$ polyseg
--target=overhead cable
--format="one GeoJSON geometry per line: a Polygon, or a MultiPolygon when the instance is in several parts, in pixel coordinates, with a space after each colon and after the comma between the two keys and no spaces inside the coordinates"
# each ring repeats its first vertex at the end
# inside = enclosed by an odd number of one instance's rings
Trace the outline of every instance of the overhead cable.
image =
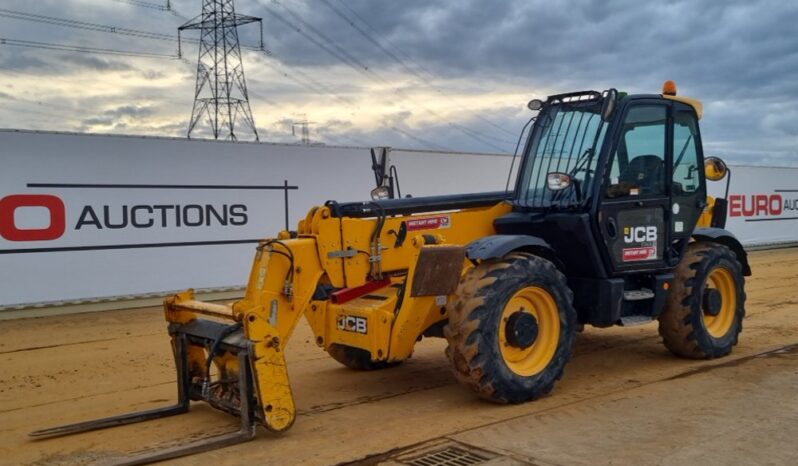
{"type": "MultiPolygon", "coordinates": [[[[379,36],[381,33],[352,8],[342,0],[338,0],[349,12],[354,18],[349,17],[347,14],[337,7],[329,0],[322,0],[332,11],[370,42],[376,46],[406,70],[418,78],[423,83],[442,95],[454,101],[454,97],[432,83],[436,76],[416,61],[408,54],[386,40],[375,37],[357,24],[357,20],[379,36]],[[422,72],[417,71],[408,65],[405,60],[397,55],[402,55],[417,68],[422,72]],[[383,41],[396,51],[396,54],[382,44],[383,41]],[[423,76],[424,72],[428,76],[423,76]]],[[[506,133],[507,135],[515,137],[514,133],[484,117],[475,113],[474,117],[480,120],[496,129],[506,133]]],[[[461,109],[465,109],[463,106],[458,104],[461,109]]]]}
{"type": "MultiPolygon", "coordinates": [[[[268,6],[264,6],[268,12],[284,24],[312,42],[326,52],[369,78],[382,84],[392,86],[393,84],[371,70],[364,64],[356,59],[352,60],[350,54],[344,55],[338,52],[343,49],[331,39],[314,27],[299,17],[299,15],[277,0],[271,0],[271,3],[279,5],[291,15],[300,25],[295,23],[281,15],[268,6]],[[308,33],[300,26],[305,26],[321,38],[321,41],[308,33]]],[[[457,123],[446,121],[446,125],[459,131],[466,136],[486,146],[501,152],[506,152],[505,148],[497,145],[490,141],[484,136],[457,123]]],[[[447,120],[437,112],[418,102],[405,92],[395,87],[394,92],[402,96],[413,105],[425,111],[441,121],[447,120]]],[[[504,144],[513,144],[510,142],[496,139],[504,144]]]]}
{"type": "Polygon", "coordinates": [[[171,55],[145,52],[88,47],[84,46],[53,43],[0,38],[0,45],[6,45],[20,47],[65,51],[96,54],[103,54],[134,57],[169,59],[178,59],[178,55],[171,55]]]}
{"type": "MultiPolygon", "coordinates": [[[[7,17],[13,19],[28,21],[59,26],[112,34],[131,36],[148,39],[175,42],[179,41],[177,36],[166,34],[101,24],[75,20],[59,17],[41,15],[0,8],[0,17],[7,17]]],[[[255,46],[242,45],[242,49],[261,51],[271,54],[271,50],[255,46]]],[[[195,44],[199,44],[199,39],[185,38],[183,41],[195,44]]]]}

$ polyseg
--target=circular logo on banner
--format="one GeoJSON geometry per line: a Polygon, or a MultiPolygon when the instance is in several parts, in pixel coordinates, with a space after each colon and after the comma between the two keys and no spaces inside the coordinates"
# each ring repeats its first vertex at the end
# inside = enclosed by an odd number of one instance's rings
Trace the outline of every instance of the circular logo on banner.
{"type": "Polygon", "coordinates": [[[64,234],[66,211],[63,201],[57,196],[41,194],[15,194],[0,199],[0,237],[8,241],[46,241],[58,239],[64,234]],[[49,214],[49,225],[45,228],[21,228],[17,226],[15,214],[18,208],[41,207],[47,209],[49,214]]]}

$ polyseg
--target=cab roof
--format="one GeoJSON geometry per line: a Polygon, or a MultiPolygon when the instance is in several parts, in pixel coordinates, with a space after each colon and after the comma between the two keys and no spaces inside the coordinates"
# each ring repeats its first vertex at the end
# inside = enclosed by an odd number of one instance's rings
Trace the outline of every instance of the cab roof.
{"type": "MultiPolygon", "coordinates": [[[[589,90],[591,91],[582,91],[553,95],[547,97],[547,104],[586,102],[597,101],[603,97],[601,92],[589,90]]],[[[633,95],[626,95],[625,98],[638,99],[648,98],[651,99],[662,98],[683,103],[692,107],[695,111],[699,120],[703,115],[703,104],[698,100],[690,97],[666,94],[635,94],[633,95]]]]}

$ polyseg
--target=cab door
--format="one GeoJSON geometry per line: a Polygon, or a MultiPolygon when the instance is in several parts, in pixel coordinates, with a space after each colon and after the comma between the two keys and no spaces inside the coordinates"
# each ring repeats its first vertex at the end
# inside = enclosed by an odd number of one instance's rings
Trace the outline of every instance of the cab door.
{"type": "Polygon", "coordinates": [[[691,106],[675,101],[672,108],[673,131],[672,142],[672,157],[671,208],[671,240],[668,261],[671,266],[678,264],[700,216],[707,203],[706,183],[703,167],[703,153],[697,115],[691,106]]]}
{"type": "Polygon", "coordinates": [[[613,143],[609,152],[598,212],[598,225],[604,245],[604,253],[613,274],[627,272],[662,269],[668,267],[671,223],[670,193],[672,138],[671,103],[658,99],[640,99],[627,105],[613,134],[613,143]]]}

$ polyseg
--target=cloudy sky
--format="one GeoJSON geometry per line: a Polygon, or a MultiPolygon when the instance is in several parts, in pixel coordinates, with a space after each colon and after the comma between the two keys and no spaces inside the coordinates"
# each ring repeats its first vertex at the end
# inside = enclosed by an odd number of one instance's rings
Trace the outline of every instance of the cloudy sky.
{"type": "MultiPolygon", "coordinates": [[[[707,152],[736,162],[798,166],[798,2],[790,0],[702,1],[576,0],[236,0],[237,12],[262,17],[267,53],[244,48],[244,63],[254,117],[263,141],[297,142],[291,124],[307,119],[312,141],[337,145],[378,145],[491,152],[512,152],[518,132],[530,114],[524,106],[530,98],[574,90],[615,88],[629,92],[657,93],[665,79],[676,79],[681,94],[695,96],[706,103],[702,131],[707,152]]],[[[183,59],[176,59],[177,42],[168,38],[154,39],[108,31],[108,26],[176,36],[177,27],[200,12],[201,0],[171,0],[172,11],[165,11],[165,0],[2,0],[0,8],[0,110],[0,127],[107,133],[184,136],[191,111],[195,81],[197,44],[183,43],[183,59]],[[152,57],[111,55],[47,49],[52,44],[158,55],[152,57]]],[[[240,28],[242,44],[257,46],[260,31],[255,24],[240,28]]],[[[201,127],[195,135],[208,135],[201,127]]],[[[196,31],[186,37],[197,40],[196,31]]]]}

